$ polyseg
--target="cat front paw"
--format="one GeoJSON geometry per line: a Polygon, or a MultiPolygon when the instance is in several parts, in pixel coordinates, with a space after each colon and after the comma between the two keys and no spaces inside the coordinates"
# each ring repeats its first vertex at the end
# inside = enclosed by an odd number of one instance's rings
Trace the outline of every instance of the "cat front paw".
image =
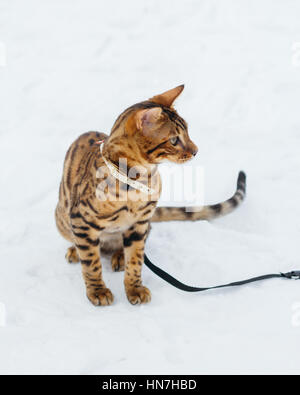
{"type": "Polygon", "coordinates": [[[137,286],[139,287],[134,287],[126,289],[127,298],[131,304],[136,305],[140,304],[149,303],[151,300],[151,293],[149,289],[147,287],[143,286],[137,286]]]}
{"type": "Polygon", "coordinates": [[[94,290],[88,290],[87,292],[87,296],[91,303],[96,306],[107,306],[112,304],[114,299],[113,295],[109,289],[107,288],[100,288],[102,289],[94,290]]]}

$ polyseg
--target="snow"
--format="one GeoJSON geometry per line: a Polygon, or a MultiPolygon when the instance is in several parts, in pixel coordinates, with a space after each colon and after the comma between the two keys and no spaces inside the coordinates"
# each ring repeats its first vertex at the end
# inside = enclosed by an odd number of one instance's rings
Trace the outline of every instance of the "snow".
{"type": "Polygon", "coordinates": [[[243,168],[248,174],[248,195],[244,205],[231,215],[212,222],[154,224],[146,249],[150,259],[182,281],[200,286],[213,285],[267,273],[299,269],[300,199],[299,168],[300,121],[299,112],[300,72],[297,49],[300,38],[300,3],[293,0],[237,0],[137,1],[58,0],[49,2],[12,0],[2,0],[0,7],[0,37],[2,52],[0,71],[1,235],[0,304],[6,311],[6,325],[0,326],[0,373],[121,374],[287,373],[299,373],[300,360],[299,283],[295,281],[272,280],[243,287],[197,294],[184,293],[163,282],[145,267],[143,272],[144,282],[152,291],[152,304],[137,307],[129,304],[124,293],[121,273],[112,273],[108,260],[104,262],[104,278],[116,297],[114,306],[97,309],[86,300],[80,265],[68,265],[63,258],[69,244],[60,237],[55,227],[54,214],[64,155],[71,142],[82,132],[93,130],[108,132],[118,114],[127,106],[185,82],[185,90],[175,106],[189,124],[190,134],[200,149],[192,165],[204,168],[205,202],[212,203],[228,198],[234,190],[238,171],[243,168]],[[6,66],[4,61],[3,48],[6,48],[6,66]]]}

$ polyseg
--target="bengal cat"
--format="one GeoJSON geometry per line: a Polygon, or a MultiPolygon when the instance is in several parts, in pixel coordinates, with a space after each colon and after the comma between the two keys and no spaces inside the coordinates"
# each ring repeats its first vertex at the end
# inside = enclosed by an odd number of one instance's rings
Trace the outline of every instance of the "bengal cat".
{"type": "Polygon", "coordinates": [[[125,270],[124,283],[128,300],[134,305],[151,301],[151,292],[142,284],[141,273],[143,262],[145,242],[152,222],[175,220],[187,220],[210,219],[231,212],[245,197],[245,174],[240,172],[236,193],[232,198],[222,203],[205,207],[200,211],[188,212],[183,208],[156,208],[161,189],[161,180],[157,167],[164,159],[177,163],[184,163],[197,154],[197,146],[190,140],[186,123],[173,107],[173,103],[185,87],[181,85],[164,93],[130,107],[117,118],[109,136],[98,132],[89,132],[82,135],[71,145],[66,155],[62,179],[59,192],[59,200],[56,210],[56,221],[59,232],[73,245],[67,251],[66,257],[69,262],[81,262],[83,275],[88,299],[95,305],[111,305],[114,297],[103,281],[100,252],[112,254],[111,262],[113,271],[125,270]],[[152,189],[146,193],[117,179],[107,164],[111,165],[120,173],[135,173],[132,178],[152,189]],[[103,140],[101,153],[98,144],[98,140],[103,140]],[[127,162],[127,169],[121,160],[125,158],[127,162]]]}

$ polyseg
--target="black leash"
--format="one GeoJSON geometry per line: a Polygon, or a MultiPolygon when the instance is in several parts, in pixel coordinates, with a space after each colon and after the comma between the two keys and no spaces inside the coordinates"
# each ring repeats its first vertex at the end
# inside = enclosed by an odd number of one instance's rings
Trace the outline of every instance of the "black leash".
{"type": "Polygon", "coordinates": [[[300,279],[300,271],[293,271],[285,273],[273,274],[269,274],[256,277],[245,280],[234,282],[228,284],[203,288],[189,286],[183,283],[176,279],[166,272],[152,263],[149,259],[145,253],[144,258],[144,262],[147,267],[157,275],[164,280],[175,287],[184,291],[189,292],[200,292],[213,289],[225,288],[228,287],[239,286],[259,281],[275,278],[279,278],[292,279],[296,280],[300,279]]]}

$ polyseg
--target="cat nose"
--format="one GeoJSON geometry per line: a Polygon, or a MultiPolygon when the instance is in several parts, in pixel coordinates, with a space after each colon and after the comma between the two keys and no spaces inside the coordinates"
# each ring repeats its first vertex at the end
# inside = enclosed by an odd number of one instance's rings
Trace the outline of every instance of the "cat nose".
{"type": "Polygon", "coordinates": [[[192,155],[195,157],[196,156],[198,152],[198,148],[196,148],[192,151],[192,155]]]}
{"type": "Polygon", "coordinates": [[[198,148],[193,142],[190,146],[190,151],[193,156],[197,156],[196,155],[198,151],[198,148]]]}

